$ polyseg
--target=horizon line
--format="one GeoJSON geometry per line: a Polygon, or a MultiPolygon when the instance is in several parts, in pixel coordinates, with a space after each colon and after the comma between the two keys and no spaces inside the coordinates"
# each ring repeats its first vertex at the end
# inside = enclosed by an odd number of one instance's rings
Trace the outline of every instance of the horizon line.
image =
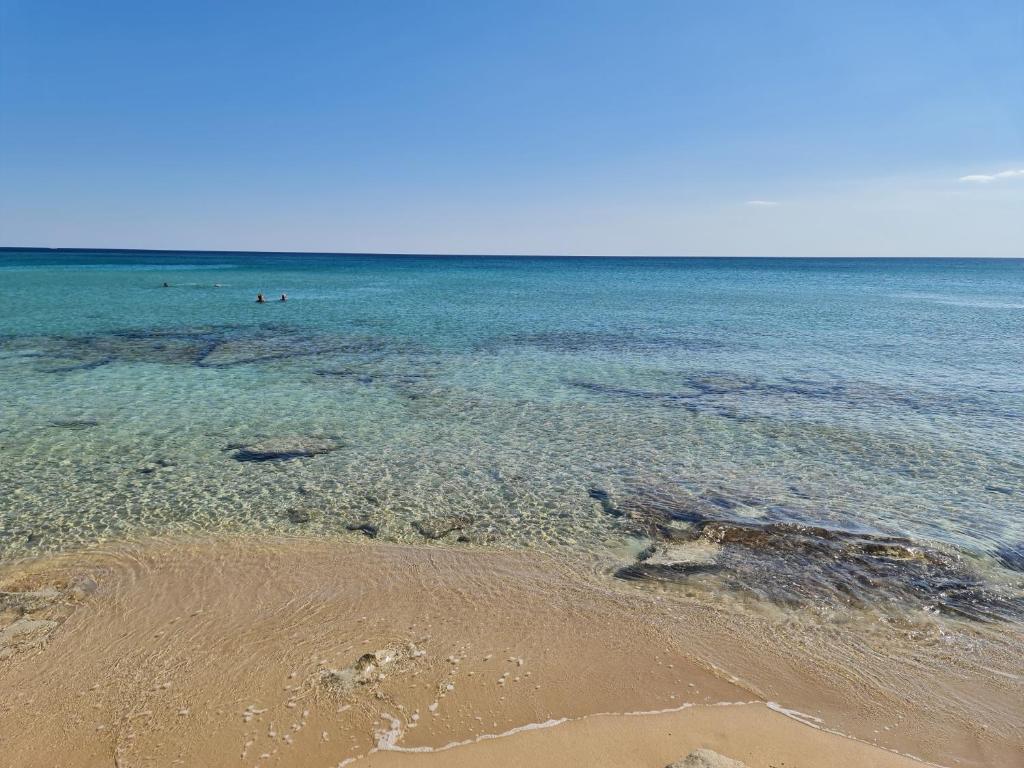
{"type": "Polygon", "coordinates": [[[595,259],[749,259],[772,260],[780,259],[861,260],[1024,260],[1024,256],[835,256],[819,255],[762,256],[742,255],[661,255],[639,254],[602,255],[590,254],[462,253],[427,252],[344,251],[294,251],[226,249],[136,248],[110,247],[0,246],[0,253],[21,252],[39,253],[56,252],[83,253],[176,254],[249,255],[364,257],[453,258],[499,258],[522,259],[538,258],[595,259]]]}

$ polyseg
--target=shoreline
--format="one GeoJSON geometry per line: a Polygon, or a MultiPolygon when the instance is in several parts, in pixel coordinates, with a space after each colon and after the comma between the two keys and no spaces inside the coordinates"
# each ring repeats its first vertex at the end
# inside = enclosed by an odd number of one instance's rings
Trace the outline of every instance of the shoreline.
{"type": "Polygon", "coordinates": [[[731,759],[739,759],[751,768],[774,765],[776,761],[796,761],[805,766],[832,765],[817,758],[825,751],[830,760],[854,761],[861,768],[912,768],[918,766],[949,768],[911,755],[901,754],[828,729],[824,729],[780,711],[769,702],[742,701],[700,705],[688,705],[676,709],[646,712],[597,713],[576,718],[521,726],[501,734],[483,734],[470,741],[459,742],[432,749],[395,747],[376,749],[351,763],[377,767],[434,765],[471,766],[497,760],[497,764],[524,764],[555,767],[583,760],[587,766],[665,766],[692,750],[713,748],[731,759]]]}
{"type": "Polygon", "coordinates": [[[0,747],[21,765],[50,765],[73,751],[85,765],[193,764],[200,756],[210,765],[336,765],[350,758],[371,766],[439,764],[439,747],[452,760],[539,765],[532,749],[567,759],[593,751],[592,765],[664,765],[703,745],[756,767],[800,755],[800,766],[822,765],[813,749],[856,751],[856,765],[1008,765],[1024,753],[1024,739],[1010,709],[1005,722],[966,719],[977,701],[988,701],[989,715],[1013,706],[1020,680],[969,679],[921,656],[908,678],[897,656],[856,671],[844,660],[840,631],[828,627],[834,666],[822,668],[809,634],[799,667],[766,633],[772,622],[743,624],[735,617],[653,593],[605,585],[552,555],[293,538],[212,535],[117,544],[0,566],[0,593],[43,596],[21,616],[47,632],[0,664],[0,747]],[[605,732],[649,761],[676,750],[665,763],[600,762],[605,732]],[[760,728],[760,753],[743,739],[760,728]]]}

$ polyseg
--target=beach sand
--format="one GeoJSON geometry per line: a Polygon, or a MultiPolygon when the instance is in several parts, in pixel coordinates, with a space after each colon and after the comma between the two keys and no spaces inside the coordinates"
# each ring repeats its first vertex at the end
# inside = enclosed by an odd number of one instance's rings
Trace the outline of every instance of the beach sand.
{"type": "Polygon", "coordinates": [[[1013,766],[1024,758],[1019,718],[1020,680],[997,669],[1001,659],[983,659],[991,674],[950,665],[941,652],[923,653],[908,671],[903,653],[888,658],[858,635],[831,629],[824,640],[797,632],[770,615],[759,621],[613,582],[564,557],[521,552],[248,536],[207,536],[110,545],[8,565],[1,570],[0,639],[0,762],[6,766],[337,766],[349,759],[366,766],[572,765],[660,767],[698,747],[708,747],[753,766],[920,766],[902,752],[941,765],[1013,766]],[[782,706],[807,714],[787,717],[782,706]]]}

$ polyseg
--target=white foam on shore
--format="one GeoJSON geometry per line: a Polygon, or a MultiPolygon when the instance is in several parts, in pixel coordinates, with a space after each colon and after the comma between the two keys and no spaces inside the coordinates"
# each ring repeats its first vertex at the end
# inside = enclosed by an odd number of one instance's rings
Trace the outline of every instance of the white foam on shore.
{"type": "Polygon", "coordinates": [[[393,744],[385,746],[379,743],[371,752],[382,751],[389,751],[415,753],[423,753],[442,752],[455,748],[487,740],[501,738],[528,731],[550,728],[570,721],[570,718],[553,719],[539,723],[532,723],[516,727],[507,731],[495,734],[483,734],[472,739],[448,743],[440,747],[404,747],[393,744]]]}
{"type": "Polygon", "coordinates": [[[788,709],[773,701],[768,701],[764,703],[770,709],[807,725],[811,725],[816,727],[825,723],[823,719],[792,709],[788,709]]]}
{"type": "Polygon", "coordinates": [[[823,719],[792,709],[786,708],[775,702],[769,701],[763,703],[770,709],[802,724],[821,731],[847,739],[865,744],[921,763],[936,768],[948,768],[939,764],[927,761],[915,755],[887,747],[826,727],[823,719]]]}
{"type": "Polygon", "coordinates": [[[496,739],[514,735],[524,732],[555,727],[564,723],[581,721],[595,717],[642,716],[677,713],[695,707],[714,707],[759,704],[764,702],[756,701],[731,701],[702,704],[687,703],[677,707],[655,710],[624,712],[600,712],[573,718],[566,717],[518,726],[507,731],[494,734],[482,734],[472,739],[454,742],[438,747],[403,747],[396,744],[385,745],[381,743],[370,752],[388,751],[420,753],[439,752],[487,740],[496,739]]]}
{"type": "Polygon", "coordinates": [[[929,762],[917,756],[873,743],[827,727],[822,719],[781,705],[771,701],[754,700],[750,701],[726,701],[707,704],[686,703],[677,707],[663,709],[625,712],[608,712],[594,713],[575,718],[566,717],[522,725],[500,733],[480,735],[471,739],[453,742],[437,747],[403,747],[396,743],[401,732],[400,725],[396,728],[396,721],[392,720],[392,730],[388,735],[396,735],[391,739],[380,739],[377,746],[370,750],[369,754],[388,751],[410,753],[427,753],[442,752],[484,741],[512,736],[525,732],[552,728],[566,723],[582,721],[597,717],[636,717],[678,713],[687,709],[736,706],[763,705],[769,709],[804,725],[836,736],[865,744],[935,768],[949,768],[940,764],[929,762]]]}

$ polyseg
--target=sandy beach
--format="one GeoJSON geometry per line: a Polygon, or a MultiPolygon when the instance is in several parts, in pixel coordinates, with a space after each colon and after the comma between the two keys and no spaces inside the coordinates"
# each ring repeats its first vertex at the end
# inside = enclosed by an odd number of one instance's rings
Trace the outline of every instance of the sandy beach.
{"type": "Polygon", "coordinates": [[[1020,683],[993,670],[987,675],[942,667],[942,654],[921,654],[917,669],[908,671],[872,652],[858,671],[847,666],[840,632],[826,650],[805,645],[796,658],[767,633],[772,622],[742,624],[656,592],[610,586],[565,560],[527,553],[271,537],[213,536],[111,545],[9,565],[2,570],[4,660],[0,662],[0,751],[11,766],[341,765],[529,765],[662,766],[701,746],[756,766],[908,766],[916,764],[1010,766],[1018,763],[1024,741],[1011,714],[1020,683]],[[975,720],[978,711],[994,715],[990,722],[975,720]]]}

